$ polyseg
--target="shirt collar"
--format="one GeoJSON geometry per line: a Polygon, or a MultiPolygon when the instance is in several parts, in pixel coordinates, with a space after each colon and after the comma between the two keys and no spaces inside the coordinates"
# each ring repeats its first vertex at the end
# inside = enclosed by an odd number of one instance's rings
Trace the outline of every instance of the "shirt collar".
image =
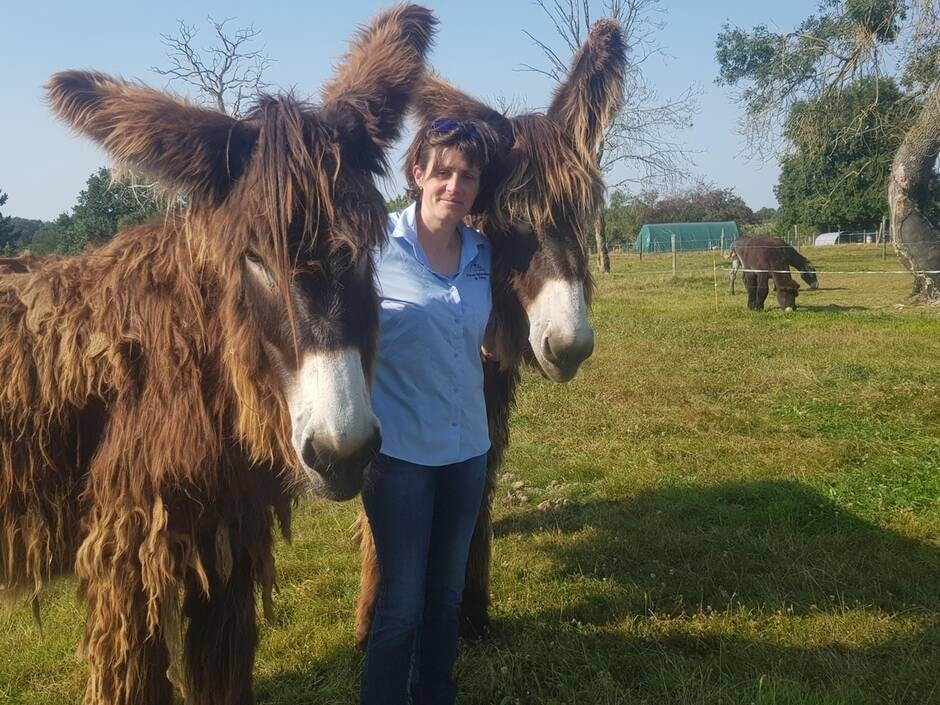
{"type": "MultiPolygon", "coordinates": [[[[417,202],[413,202],[409,207],[402,211],[390,235],[394,238],[402,238],[410,244],[417,259],[427,266],[429,265],[417,240],[416,221],[417,202]]],[[[459,227],[462,239],[460,261],[457,276],[464,272],[466,268],[489,243],[481,232],[460,222],[459,227]]]]}

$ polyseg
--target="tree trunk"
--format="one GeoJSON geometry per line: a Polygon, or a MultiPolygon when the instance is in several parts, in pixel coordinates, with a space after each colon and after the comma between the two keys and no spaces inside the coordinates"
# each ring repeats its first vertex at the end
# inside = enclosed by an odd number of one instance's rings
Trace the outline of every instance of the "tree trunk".
{"type": "Polygon", "coordinates": [[[940,273],[927,273],[940,271],[940,229],[926,218],[922,209],[929,180],[940,149],[940,82],[936,82],[931,90],[915,123],[906,135],[894,159],[888,187],[888,200],[895,247],[903,264],[915,274],[913,296],[925,302],[940,303],[940,273]]]}
{"type": "Polygon", "coordinates": [[[597,264],[598,272],[603,273],[610,273],[610,263],[608,249],[606,239],[606,220],[603,205],[598,211],[595,217],[594,223],[595,231],[595,240],[597,251],[597,264]]]}

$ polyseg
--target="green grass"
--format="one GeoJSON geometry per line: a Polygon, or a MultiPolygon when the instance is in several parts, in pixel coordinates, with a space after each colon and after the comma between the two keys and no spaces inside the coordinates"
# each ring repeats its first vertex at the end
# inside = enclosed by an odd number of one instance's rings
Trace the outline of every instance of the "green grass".
{"type": "MultiPolygon", "coordinates": [[[[796,313],[746,311],[743,293],[730,297],[724,272],[715,284],[711,255],[682,253],[674,280],[668,256],[615,256],[613,276],[600,277],[593,315],[598,348],[574,382],[557,386],[527,372],[496,502],[493,588],[495,631],[489,641],[464,645],[457,668],[463,704],[843,705],[940,703],[940,322],[937,311],[908,306],[909,276],[837,275],[834,270],[898,270],[897,259],[882,260],[878,248],[857,246],[806,251],[820,270],[821,290],[801,292],[796,313]]],[[[259,703],[356,703],[362,657],[352,647],[352,616],[357,587],[357,557],[350,540],[356,505],[313,501],[298,509],[292,545],[279,544],[275,622],[263,626],[255,677],[259,703]]],[[[33,705],[79,701],[84,669],[74,655],[82,622],[71,582],[52,587],[44,603],[44,634],[41,638],[25,606],[0,616],[0,701],[33,705]]]]}

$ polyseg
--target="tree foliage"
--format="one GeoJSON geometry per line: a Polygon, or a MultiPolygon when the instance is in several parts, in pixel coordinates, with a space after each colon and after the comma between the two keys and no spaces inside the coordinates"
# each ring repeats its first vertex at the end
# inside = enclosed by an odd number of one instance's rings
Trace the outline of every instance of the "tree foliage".
{"type": "Polygon", "coordinates": [[[122,228],[139,224],[154,216],[162,210],[149,187],[136,187],[121,181],[112,180],[110,169],[102,168],[90,176],[84,189],[80,193],[67,225],[60,251],[67,253],[77,253],[90,244],[99,244],[108,240],[122,228]]]}
{"type": "MultiPolygon", "coordinates": [[[[812,145],[815,156],[851,147],[870,136],[873,123],[879,130],[900,135],[894,155],[888,154],[891,166],[886,191],[895,248],[902,261],[914,274],[914,295],[940,302],[940,238],[940,230],[931,216],[932,198],[936,185],[936,162],[940,149],[940,4],[935,0],[822,0],[818,10],[790,33],[774,33],[761,24],[749,32],[726,23],[718,37],[716,56],[721,67],[717,82],[738,88],[737,99],[746,111],[741,126],[755,152],[766,154],[776,125],[786,123],[784,138],[812,145]],[[850,114],[836,116],[841,125],[835,132],[822,116],[833,105],[845,107],[850,114]],[[869,87],[866,100],[852,101],[869,87]],[[902,87],[903,101],[891,88],[902,87]]],[[[867,184],[881,177],[877,160],[867,160],[864,167],[844,165],[840,186],[828,187],[832,195],[851,189],[862,201],[867,184]]],[[[793,163],[782,185],[782,197],[790,199],[791,182],[804,183],[810,175],[793,163]]],[[[844,203],[841,211],[853,219],[871,211],[873,204],[844,203]]]]}
{"type": "Polygon", "coordinates": [[[56,220],[50,223],[44,223],[32,236],[29,242],[23,244],[33,255],[44,255],[66,252],[67,233],[71,223],[71,219],[68,213],[61,213],[56,220]]]}
{"type": "MultiPolygon", "coordinates": [[[[15,240],[15,231],[12,222],[12,218],[8,216],[4,216],[0,211],[0,252],[6,252],[12,250],[15,240]]],[[[8,199],[8,195],[0,189],[0,209],[4,206],[8,199]]]]}
{"type": "Polygon", "coordinates": [[[52,223],[19,219],[24,224],[14,232],[18,233],[11,249],[28,249],[34,254],[76,254],[89,245],[99,244],[110,239],[121,229],[142,223],[151,218],[164,212],[164,207],[154,195],[151,188],[136,186],[120,181],[113,181],[110,170],[102,168],[89,176],[85,187],[78,196],[76,204],[70,213],[63,213],[52,223]]]}
{"type": "Polygon", "coordinates": [[[28,246],[36,232],[45,225],[44,221],[36,219],[29,219],[13,216],[10,221],[13,230],[11,239],[13,244],[13,249],[20,249],[28,246]]]}
{"type": "Polygon", "coordinates": [[[655,192],[647,191],[637,195],[628,195],[623,189],[616,189],[610,193],[605,216],[607,240],[612,244],[626,245],[633,242],[642,225],[646,223],[650,204],[648,200],[651,194],[655,200],[655,192]]]}
{"type": "Polygon", "coordinates": [[[887,183],[893,158],[912,119],[912,101],[893,80],[868,78],[856,84],[813,100],[794,103],[783,134],[792,146],[790,152],[782,157],[779,182],[775,189],[780,206],[779,218],[781,225],[807,224],[826,228],[854,229],[875,227],[888,212],[887,183]]]}
{"type": "Polygon", "coordinates": [[[771,207],[763,207],[754,212],[754,218],[757,224],[764,224],[772,222],[778,215],[778,210],[771,207]]]}
{"type": "Polygon", "coordinates": [[[612,191],[606,211],[607,232],[610,241],[624,244],[633,242],[643,224],[734,221],[741,225],[757,222],[755,214],[735,192],[733,188],[721,188],[707,182],[700,181],[687,189],[665,193],[654,190],[647,190],[629,197],[623,190],[612,191]]]}
{"type": "Polygon", "coordinates": [[[400,194],[389,200],[386,204],[386,208],[389,213],[395,213],[403,211],[411,205],[412,199],[405,194],[400,194]]]}
{"type": "MultiPolygon", "coordinates": [[[[791,121],[795,104],[829,97],[868,79],[875,80],[888,76],[905,74],[910,94],[921,94],[940,74],[939,58],[925,47],[936,45],[936,38],[928,36],[937,30],[913,19],[923,19],[923,13],[913,12],[921,1],[927,7],[931,0],[822,0],[818,10],[790,33],[772,32],[763,24],[748,31],[725,22],[716,42],[716,57],[719,64],[718,84],[738,88],[736,99],[746,111],[741,127],[753,150],[762,154],[780,145],[774,127],[791,121]],[[890,67],[887,57],[896,57],[896,65],[890,67]],[[912,50],[910,42],[920,46],[924,51],[912,50]],[[901,51],[893,49],[896,42],[901,51]]],[[[881,95],[875,92],[871,103],[859,109],[874,109],[881,95]]],[[[849,130],[855,127],[849,122],[842,129],[849,130]]]]}
{"type": "Polygon", "coordinates": [[[658,197],[649,209],[646,222],[654,224],[658,223],[735,221],[742,224],[754,222],[754,213],[735,192],[733,188],[720,188],[707,182],[700,181],[689,188],[658,197]]]}

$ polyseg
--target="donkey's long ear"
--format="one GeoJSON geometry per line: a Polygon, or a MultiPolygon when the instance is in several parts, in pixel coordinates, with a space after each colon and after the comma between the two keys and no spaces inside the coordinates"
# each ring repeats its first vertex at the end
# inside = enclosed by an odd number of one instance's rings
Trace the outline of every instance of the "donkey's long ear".
{"type": "Polygon", "coordinates": [[[144,86],[127,82],[94,72],[69,71],[55,74],[46,85],[48,100],[54,112],[77,131],[90,137],[101,145],[117,163],[141,172],[191,199],[208,199],[214,202],[222,200],[242,171],[256,139],[256,131],[244,123],[218,112],[198,107],[144,86]]]}
{"type": "Polygon", "coordinates": [[[420,122],[427,123],[439,117],[446,117],[459,120],[476,119],[495,125],[506,122],[506,118],[499,112],[462,92],[435,74],[428,72],[424,76],[415,94],[413,104],[414,110],[420,122]]]}
{"type": "Polygon", "coordinates": [[[372,23],[360,29],[336,71],[334,79],[323,89],[323,109],[350,132],[357,132],[357,126],[349,121],[359,124],[373,144],[381,162],[381,153],[398,137],[409,101],[424,69],[424,61],[437,21],[428,9],[416,5],[402,5],[379,14],[372,23]]]}
{"type": "Polygon", "coordinates": [[[599,20],[592,28],[587,40],[573,60],[567,79],[557,88],[547,114],[572,135],[578,148],[587,159],[595,160],[606,129],[621,106],[623,98],[623,86],[626,58],[621,28],[617,22],[611,19],[599,20]]]}

